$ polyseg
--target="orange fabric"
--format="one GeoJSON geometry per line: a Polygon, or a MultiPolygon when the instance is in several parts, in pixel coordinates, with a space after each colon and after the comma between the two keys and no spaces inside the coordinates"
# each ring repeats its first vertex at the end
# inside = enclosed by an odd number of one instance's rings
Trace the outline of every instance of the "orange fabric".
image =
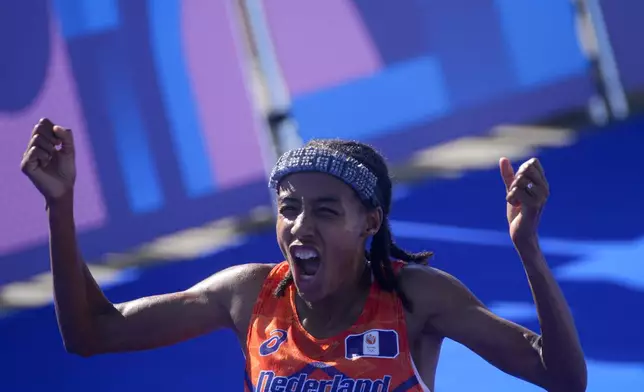
{"type": "MultiPolygon", "coordinates": [[[[270,391],[297,392],[311,391],[332,392],[374,391],[381,392],[424,391],[415,374],[409,350],[404,310],[400,301],[396,296],[379,289],[378,285],[374,282],[362,313],[352,327],[334,337],[323,339],[316,339],[305,330],[299,321],[295,309],[296,288],[292,284],[279,299],[272,294],[289,269],[287,262],[282,262],[273,269],[266,280],[255,305],[247,336],[247,349],[245,391],[250,392],[266,392],[270,391]]],[[[403,264],[398,262],[396,270],[403,264]]]]}

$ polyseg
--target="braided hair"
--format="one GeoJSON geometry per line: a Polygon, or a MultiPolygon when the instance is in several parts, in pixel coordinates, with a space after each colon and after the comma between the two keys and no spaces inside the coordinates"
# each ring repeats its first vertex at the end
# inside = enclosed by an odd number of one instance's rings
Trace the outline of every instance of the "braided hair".
{"type": "MultiPolygon", "coordinates": [[[[389,219],[392,197],[392,184],[387,165],[384,158],[370,146],[359,142],[334,139],[315,139],[307,142],[306,147],[317,147],[336,151],[352,157],[370,169],[377,177],[376,193],[380,206],[383,211],[383,220],[379,229],[372,239],[370,249],[365,252],[373,275],[380,288],[388,292],[393,292],[400,298],[403,305],[407,310],[412,311],[412,305],[408,298],[402,290],[393,269],[392,258],[408,263],[426,264],[428,259],[432,256],[433,252],[410,253],[397,246],[393,240],[390,228],[389,219]]],[[[284,294],[285,290],[294,280],[290,271],[279,284],[275,291],[275,296],[279,297],[284,294]]],[[[376,207],[367,202],[363,202],[367,208],[372,209],[376,207]]]]}

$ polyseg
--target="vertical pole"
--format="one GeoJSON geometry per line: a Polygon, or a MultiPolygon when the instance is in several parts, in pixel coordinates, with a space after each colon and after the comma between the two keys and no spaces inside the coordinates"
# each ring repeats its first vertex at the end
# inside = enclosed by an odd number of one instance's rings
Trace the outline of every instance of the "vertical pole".
{"type": "MultiPolygon", "coordinates": [[[[268,24],[265,15],[262,0],[238,0],[239,16],[243,26],[248,50],[251,54],[251,70],[255,100],[264,118],[267,135],[267,145],[263,147],[265,151],[265,168],[267,179],[277,158],[286,151],[302,146],[302,140],[290,112],[291,101],[273,45],[268,24]]],[[[270,193],[275,208],[276,200],[275,195],[270,193]]]]}
{"type": "Polygon", "coordinates": [[[572,0],[577,12],[577,30],[581,46],[591,65],[593,77],[598,96],[591,99],[589,110],[592,117],[599,123],[604,123],[612,119],[622,119],[628,116],[629,112],[628,100],[621,81],[617,64],[615,58],[603,15],[600,0],[572,0]]]}

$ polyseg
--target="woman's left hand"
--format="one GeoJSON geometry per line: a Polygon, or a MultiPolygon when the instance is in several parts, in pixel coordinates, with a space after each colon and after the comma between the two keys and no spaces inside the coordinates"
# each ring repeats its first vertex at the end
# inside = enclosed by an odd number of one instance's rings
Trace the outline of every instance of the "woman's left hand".
{"type": "Polygon", "coordinates": [[[501,158],[499,162],[501,175],[506,186],[507,216],[511,239],[515,245],[536,239],[538,226],[544,206],[549,196],[549,186],[542,167],[538,159],[533,158],[523,163],[515,174],[510,161],[506,158],[501,158]]]}

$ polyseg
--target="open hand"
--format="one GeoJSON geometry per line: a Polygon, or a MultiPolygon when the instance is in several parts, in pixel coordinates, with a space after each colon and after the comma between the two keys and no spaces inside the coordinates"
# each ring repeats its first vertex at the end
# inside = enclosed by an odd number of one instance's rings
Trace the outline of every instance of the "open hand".
{"type": "Polygon", "coordinates": [[[506,189],[507,213],[511,239],[515,244],[519,241],[533,239],[536,235],[542,211],[550,192],[548,183],[545,177],[544,171],[538,159],[533,158],[523,163],[515,173],[510,162],[507,158],[501,158],[499,162],[500,170],[506,189]]]}
{"type": "Polygon", "coordinates": [[[22,171],[43,195],[47,201],[56,200],[72,190],[75,182],[76,175],[74,141],[71,130],[55,125],[49,119],[43,118],[36,124],[32,132],[30,140],[21,162],[22,171]]]}

